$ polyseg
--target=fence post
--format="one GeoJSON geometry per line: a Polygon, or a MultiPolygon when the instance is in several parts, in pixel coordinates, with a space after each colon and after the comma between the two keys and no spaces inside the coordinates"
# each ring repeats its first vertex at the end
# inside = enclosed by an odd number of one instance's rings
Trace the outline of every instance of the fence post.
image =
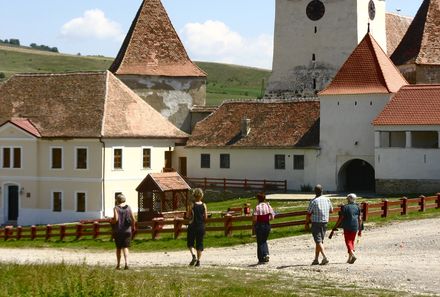
{"type": "Polygon", "coordinates": [[[204,181],[204,192],[206,190],[207,186],[207,179],[205,176],[204,181]]]}
{"type": "Polygon", "coordinates": [[[153,221],[152,238],[154,240],[158,238],[159,236],[159,234],[163,224],[162,225],[163,218],[154,218],[153,221]]]}
{"type": "Polygon", "coordinates": [[[232,215],[230,214],[226,214],[224,217],[225,220],[224,225],[224,230],[225,236],[230,237],[232,234],[232,215]]]}
{"type": "Polygon", "coordinates": [[[49,223],[46,227],[46,229],[45,240],[47,241],[51,238],[52,234],[52,227],[49,223]]]}
{"type": "MultiPolygon", "coordinates": [[[[247,180],[245,177],[244,182],[244,190],[247,190],[247,180]]],[[[439,194],[440,196],[440,193],[439,194]]]]}
{"type": "Polygon", "coordinates": [[[181,232],[183,223],[183,219],[181,218],[175,218],[174,221],[174,239],[178,239],[179,236],[181,232]]]}
{"type": "Polygon", "coordinates": [[[369,206],[368,202],[363,202],[362,205],[362,219],[363,221],[367,221],[368,220],[368,216],[369,206]]]}
{"type": "Polygon", "coordinates": [[[264,179],[263,182],[263,192],[267,191],[266,190],[266,179],[264,179]]]}
{"type": "Polygon", "coordinates": [[[82,230],[83,232],[83,225],[81,224],[77,224],[76,227],[76,240],[78,240],[82,237],[83,233],[82,230]]]}
{"type": "Polygon", "coordinates": [[[36,227],[37,226],[33,225],[31,227],[31,240],[34,240],[36,237],[36,227]]]}
{"type": "Polygon", "coordinates": [[[437,193],[437,207],[435,208],[439,209],[440,207],[440,193],[437,193]]]}
{"type": "Polygon", "coordinates": [[[401,215],[407,215],[408,211],[407,213],[408,205],[408,198],[406,197],[404,197],[400,200],[402,201],[401,206],[402,210],[401,215]]]}
{"type": "Polygon", "coordinates": [[[16,239],[19,240],[21,239],[22,235],[22,226],[18,226],[17,229],[16,239]]]}
{"type": "Polygon", "coordinates": [[[382,206],[383,212],[382,217],[384,217],[384,218],[388,217],[388,208],[389,208],[388,204],[388,200],[383,200],[383,208],[382,206]]]}
{"type": "Polygon", "coordinates": [[[62,224],[61,226],[60,224],[60,241],[63,241],[66,235],[66,225],[62,224]]]}
{"type": "Polygon", "coordinates": [[[288,192],[287,191],[287,180],[284,180],[284,193],[288,192]]]}
{"type": "Polygon", "coordinates": [[[99,238],[98,237],[100,233],[100,225],[99,223],[95,221],[93,224],[93,239],[99,238]]]}
{"type": "Polygon", "coordinates": [[[225,193],[226,191],[226,178],[224,178],[223,181],[223,189],[225,193]]]}
{"type": "Polygon", "coordinates": [[[12,226],[6,226],[4,229],[4,240],[7,241],[12,234],[13,230],[12,232],[12,226]]]}
{"type": "Polygon", "coordinates": [[[426,201],[425,199],[426,197],[422,195],[420,197],[420,204],[419,202],[420,208],[420,212],[424,212],[426,208],[426,201]]]}

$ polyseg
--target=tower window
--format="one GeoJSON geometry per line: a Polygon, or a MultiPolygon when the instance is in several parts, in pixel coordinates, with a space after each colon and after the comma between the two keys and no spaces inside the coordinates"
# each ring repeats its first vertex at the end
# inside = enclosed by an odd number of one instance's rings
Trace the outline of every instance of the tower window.
{"type": "Polygon", "coordinates": [[[313,89],[316,90],[316,80],[314,77],[313,82],[313,89]]]}
{"type": "Polygon", "coordinates": [[[312,54],[312,61],[315,61],[316,59],[316,55],[314,54],[312,54]]]}
{"type": "Polygon", "coordinates": [[[315,26],[314,28],[314,32],[316,35],[317,31],[317,26],[315,26]]]}

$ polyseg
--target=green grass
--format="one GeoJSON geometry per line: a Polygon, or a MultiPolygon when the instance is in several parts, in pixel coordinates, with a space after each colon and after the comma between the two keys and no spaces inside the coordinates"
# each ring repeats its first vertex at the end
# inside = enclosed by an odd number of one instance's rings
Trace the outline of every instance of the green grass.
{"type": "Polygon", "coordinates": [[[187,267],[143,268],[126,271],[117,271],[109,267],[97,267],[82,265],[68,265],[64,264],[50,265],[36,265],[0,264],[0,297],[31,296],[35,297],[46,296],[67,296],[71,297],[82,296],[186,296],[216,296],[234,297],[247,296],[406,296],[410,295],[403,292],[365,288],[359,288],[353,285],[333,282],[312,277],[293,277],[286,273],[247,269],[208,268],[204,267],[197,269],[187,267]]]}
{"type": "MultiPolygon", "coordinates": [[[[96,71],[108,69],[114,58],[90,56],[78,56],[61,54],[35,50],[29,48],[0,45],[0,71],[6,75],[6,79],[16,73],[22,73],[27,72],[36,73],[59,72],[84,71],[96,71]]],[[[264,91],[264,87],[270,75],[270,71],[261,69],[226,64],[203,62],[197,62],[195,63],[208,74],[207,83],[207,105],[220,105],[223,100],[228,99],[254,99],[261,96],[264,91]]]]}

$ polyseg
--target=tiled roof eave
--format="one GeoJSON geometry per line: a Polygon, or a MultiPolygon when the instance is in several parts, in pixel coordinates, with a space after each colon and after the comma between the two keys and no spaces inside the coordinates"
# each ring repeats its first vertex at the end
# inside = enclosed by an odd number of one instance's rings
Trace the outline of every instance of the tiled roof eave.
{"type": "Polygon", "coordinates": [[[188,145],[184,147],[190,149],[242,149],[281,149],[279,148],[286,149],[320,149],[319,145],[315,146],[293,146],[289,145],[271,146],[229,146],[223,145],[225,146],[219,145],[200,146],[194,145],[188,145]]]}

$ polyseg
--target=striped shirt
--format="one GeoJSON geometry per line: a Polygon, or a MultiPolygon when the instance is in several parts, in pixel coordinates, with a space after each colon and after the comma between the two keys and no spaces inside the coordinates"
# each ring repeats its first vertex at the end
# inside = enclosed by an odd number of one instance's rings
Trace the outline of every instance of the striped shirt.
{"type": "Polygon", "coordinates": [[[310,201],[308,209],[308,213],[311,214],[311,219],[312,223],[327,223],[329,220],[329,213],[333,211],[333,207],[331,202],[327,197],[323,196],[319,196],[310,201]]]}
{"type": "Polygon", "coordinates": [[[270,215],[272,215],[272,220],[275,216],[275,213],[273,209],[268,203],[264,202],[260,203],[259,203],[256,207],[253,214],[255,216],[257,216],[257,221],[260,222],[268,222],[270,219],[270,215]]]}

